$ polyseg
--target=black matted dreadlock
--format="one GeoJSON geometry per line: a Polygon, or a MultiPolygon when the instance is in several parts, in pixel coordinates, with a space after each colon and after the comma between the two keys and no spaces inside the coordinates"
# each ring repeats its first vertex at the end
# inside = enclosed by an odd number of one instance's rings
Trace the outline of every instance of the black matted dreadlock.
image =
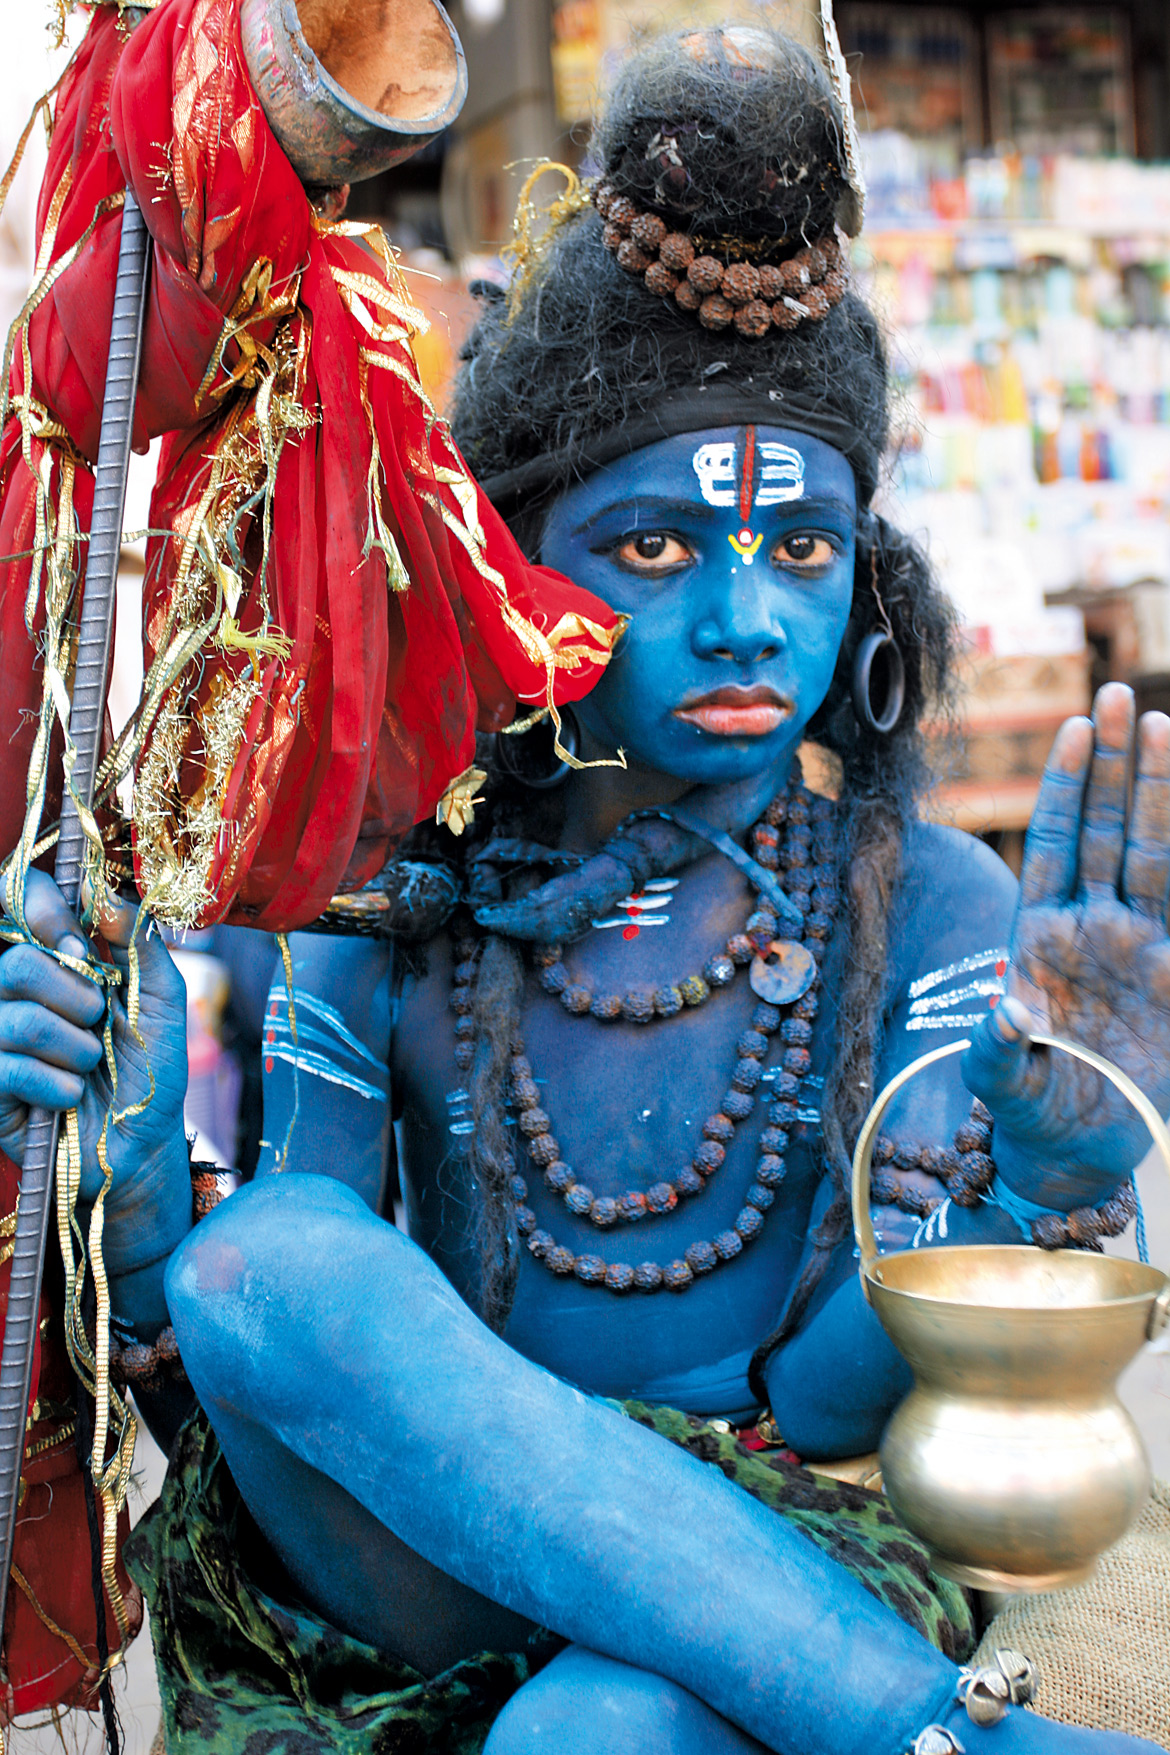
{"type": "MultiPolygon", "coordinates": [[[[786,426],[827,438],[853,463],[861,505],[852,610],[831,687],[808,733],[839,760],[843,915],[834,1050],[823,1099],[825,1157],[834,1195],[814,1240],[816,1247],[778,1326],[757,1351],[753,1372],[794,1331],[849,1224],[848,1184],[852,1147],[872,1095],[887,983],[888,924],[902,869],[904,830],[929,779],[920,722],[928,707],[950,700],[955,622],[918,545],[869,510],[888,424],[888,366],[876,318],[851,291],[822,318],[751,339],[728,327],[716,333],[617,265],[595,210],[579,205],[527,268],[518,299],[484,288],[485,310],[464,354],[453,419],[456,440],[530,556],[538,557],[547,511],[557,496],[598,463],[674,431],[753,423],[786,426]],[[906,705],[895,731],[883,737],[857,724],[848,683],[858,642],[882,623],[879,594],[906,662],[906,705]]],[[[806,51],[778,34],[712,32],[661,39],[629,60],[595,137],[606,183],[673,227],[779,263],[831,228],[844,188],[842,120],[825,73],[806,51]]],[[[512,1166],[500,1112],[512,1027],[522,999],[523,967],[513,948],[488,940],[481,972],[482,1025],[471,1079],[479,1187],[484,1191],[480,1297],[485,1321],[502,1330],[511,1307],[520,1253],[507,1189],[512,1166]]],[[[520,805],[507,783],[496,783],[474,837],[503,830],[520,805]]],[[[447,844],[448,861],[467,852],[447,844]]]]}

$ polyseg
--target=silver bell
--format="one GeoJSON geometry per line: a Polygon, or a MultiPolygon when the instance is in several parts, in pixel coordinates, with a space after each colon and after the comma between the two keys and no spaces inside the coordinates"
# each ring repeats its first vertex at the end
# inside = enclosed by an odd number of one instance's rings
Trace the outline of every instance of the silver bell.
{"type": "Polygon", "coordinates": [[[1010,1701],[1010,1688],[1008,1680],[996,1666],[984,1666],[972,1671],[965,1671],[960,1679],[960,1697],[972,1722],[981,1727],[990,1727],[1000,1722],[1007,1712],[1010,1701]]]}
{"type": "Polygon", "coordinates": [[[1034,1698],[1036,1681],[1034,1668],[1025,1655],[1011,1648],[998,1648],[994,1654],[994,1661],[1009,1684],[1010,1696],[1013,1704],[1026,1704],[1034,1698]]]}
{"type": "Polygon", "coordinates": [[[947,1728],[937,1724],[930,1724],[915,1739],[912,1745],[911,1755],[965,1755],[963,1743],[947,1728]]]}
{"type": "Polygon", "coordinates": [[[307,185],[329,188],[366,179],[405,160],[455,121],[467,94],[467,75],[463,49],[453,25],[439,0],[242,0],[241,25],[245,61],[268,122],[297,173],[307,185]]]}

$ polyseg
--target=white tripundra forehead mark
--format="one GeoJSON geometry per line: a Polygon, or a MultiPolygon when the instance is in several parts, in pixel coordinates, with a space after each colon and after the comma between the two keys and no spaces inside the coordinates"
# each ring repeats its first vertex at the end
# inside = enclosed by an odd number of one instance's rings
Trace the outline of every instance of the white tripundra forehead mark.
{"type": "Polygon", "coordinates": [[[704,501],[714,507],[731,507],[736,504],[737,490],[734,440],[704,444],[695,451],[692,462],[704,501]]]}
{"type": "Polygon", "coordinates": [[[976,953],[919,978],[909,986],[910,1014],[906,1024],[907,1031],[972,1028],[978,1026],[1006,990],[1007,948],[999,947],[976,953]],[[953,1008],[980,998],[989,1002],[983,1011],[958,1012],[953,1008]],[[981,969],[990,969],[990,973],[971,980],[962,980],[981,969]]]}
{"type": "Polygon", "coordinates": [[[803,497],[805,466],[804,459],[798,451],[777,441],[761,441],[758,448],[761,459],[760,483],[755,498],[755,507],[764,507],[775,504],[790,502],[803,497]]]}
{"type": "MultiPolygon", "coordinates": [[[[778,441],[765,440],[744,446],[744,471],[747,476],[749,461],[753,467],[756,452],[760,460],[759,483],[753,496],[756,509],[801,499],[804,493],[805,461],[799,451],[778,441]]],[[[692,462],[704,501],[715,508],[730,508],[739,503],[741,515],[746,517],[745,504],[751,505],[751,482],[739,482],[736,441],[720,441],[703,444],[694,451],[692,462]]]]}

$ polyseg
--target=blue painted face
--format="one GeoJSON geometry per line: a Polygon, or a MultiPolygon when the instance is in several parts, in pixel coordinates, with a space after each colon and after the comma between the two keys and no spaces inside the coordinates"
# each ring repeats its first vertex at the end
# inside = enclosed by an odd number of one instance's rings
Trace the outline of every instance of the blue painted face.
{"type": "Polygon", "coordinates": [[[652,444],[592,474],[557,501],[546,529],[541,558],[632,617],[631,625],[600,684],[575,710],[586,728],[608,749],[618,746],[647,767],[699,785],[747,779],[787,758],[828,690],[851,604],[857,510],[854,475],[844,456],[823,441],[784,429],[742,426],[681,435],[652,444]]]}

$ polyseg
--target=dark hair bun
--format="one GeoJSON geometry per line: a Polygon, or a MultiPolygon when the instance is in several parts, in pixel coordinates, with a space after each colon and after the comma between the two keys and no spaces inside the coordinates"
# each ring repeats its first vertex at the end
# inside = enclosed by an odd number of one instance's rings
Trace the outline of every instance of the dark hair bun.
{"type": "Polygon", "coordinates": [[[662,38],[628,62],[594,137],[607,184],[641,209],[650,208],[674,228],[714,239],[726,236],[796,245],[830,231],[847,190],[843,122],[827,76],[814,57],[794,42],[753,28],[735,26],[662,38]]]}
{"type": "Polygon", "coordinates": [[[788,289],[782,270],[799,252],[831,231],[836,204],[853,197],[843,174],[844,125],[825,71],[809,52],[780,33],[727,29],[661,37],[629,57],[596,130],[595,147],[604,164],[597,199],[552,227],[509,302],[491,298],[465,348],[452,417],[454,434],[472,469],[530,554],[538,552],[544,512],[553,496],[596,464],[603,442],[631,437],[672,403],[692,405],[698,428],[755,421],[792,426],[798,404],[835,424],[833,442],[852,462],[863,503],[872,495],[887,428],[887,366],[879,327],[864,301],[848,290],[814,321],[764,324],[764,299],[776,306],[788,289]],[[711,296],[730,264],[736,264],[732,299],[711,296]],[[646,275],[641,256],[656,248],[663,252],[646,275]],[[731,236],[749,247],[721,248],[719,239],[731,236]],[[759,299],[749,296],[759,263],[759,299]]]}

